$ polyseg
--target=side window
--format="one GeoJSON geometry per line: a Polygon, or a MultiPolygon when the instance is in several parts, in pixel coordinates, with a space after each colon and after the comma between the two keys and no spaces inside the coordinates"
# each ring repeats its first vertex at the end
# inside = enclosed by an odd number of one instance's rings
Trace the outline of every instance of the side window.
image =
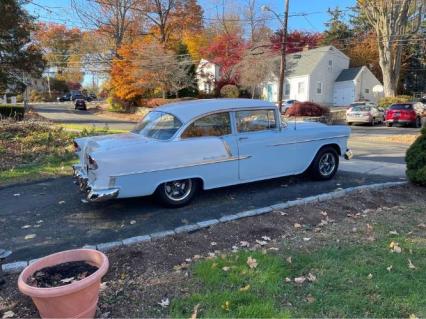
{"type": "Polygon", "coordinates": [[[251,111],[240,111],[236,112],[237,128],[238,132],[250,132],[268,130],[274,129],[278,126],[276,126],[275,114],[274,110],[255,110],[251,111]]]}
{"type": "Polygon", "coordinates": [[[228,112],[219,113],[208,115],[197,120],[196,120],[182,133],[181,138],[203,137],[210,136],[221,136],[231,134],[230,116],[228,112]]]}

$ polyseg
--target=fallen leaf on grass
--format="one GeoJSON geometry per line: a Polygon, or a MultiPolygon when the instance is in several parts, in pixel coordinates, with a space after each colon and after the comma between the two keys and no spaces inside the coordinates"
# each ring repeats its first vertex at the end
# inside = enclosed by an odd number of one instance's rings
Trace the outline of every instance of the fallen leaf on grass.
{"type": "Polygon", "coordinates": [[[308,295],[305,299],[306,299],[306,301],[310,304],[315,302],[316,300],[312,295],[308,295]]]}
{"type": "Polygon", "coordinates": [[[36,234],[28,234],[30,235],[26,235],[24,238],[25,240],[29,240],[35,238],[36,236],[36,234]]]}
{"type": "Polygon", "coordinates": [[[367,229],[367,232],[371,232],[373,230],[373,226],[371,226],[371,225],[367,223],[366,225],[367,229]]]}
{"type": "Polygon", "coordinates": [[[215,242],[211,242],[210,245],[212,246],[216,246],[218,244],[215,242]]]}
{"type": "Polygon", "coordinates": [[[307,277],[307,280],[311,282],[315,282],[317,279],[315,275],[311,273],[309,273],[307,277]]]}
{"type": "Polygon", "coordinates": [[[367,277],[368,279],[372,279],[373,277],[374,276],[370,273],[367,277]]]}
{"type": "Polygon", "coordinates": [[[20,193],[16,193],[12,195],[15,197],[18,197],[22,195],[20,193]]]}
{"type": "Polygon", "coordinates": [[[304,237],[303,240],[305,241],[309,241],[312,239],[308,237],[304,237]]]}
{"type": "Polygon", "coordinates": [[[398,243],[393,241],[392,241],[389,246],[391,248],[391,252],[400,253],[402,252],[402,250],[398,243]]]}
{"type": "Polygon", "coordinates": [[[4,319],[9,318],[13,318],[15,315],[16,314],[12,311],[8,311],[4,313],[2,317],[4,319]]]}
{"type": "Polygon", "coordinates": [[[136,221],[135,220],[131,220],[130,223],[132,225],[136,224],[136,221]]]}
{"type": "Polygon", "coordinates": [[[222,307],[225,311],[229,311],[230,309],[230,303],[229,301],[225,301],[225,302],[222,306],[222,307]]]}
{"type": "Polygon", "coordinates": [[[418,319],[418,317],[414,314],[410,314],[409,319],[418,319]]]}
{"type": "Polygon", "coordinates": [[[274,251],[278,251],[280,249],[276,247],[271,247],[267,249],[274,251]]]}
{"type": "Polygon", "coordinates": [[[299,223],[295,223],[294,225],[294,229],[295,227],[297,229],[302,227],[299,223]]]}
{"type": "Polygon", "coordinates": [[[414,269],[412,270],[416,269],[416,268],[410,259],[408,259],[408,265],[409,269],[414,269]]]}
{"type": "Polygon", "coordinates": [[[221,269],[226,272],[230,270],[230,267],[226,266],[221,269]]]}
{"type": "Polygon", "coordinates": [[[421,223],[416,226],[420,228],[426,229],[426,224],[422,223],[421,223]]]}
{"type": "Polygon", "coordinates": [[[200,304],[198,304],[194,306],[193,311],[191,315],[190,319],[197,319],[198,311],[200,304]]]}
{"type": "Polygon", "coordinates": [[[250,289],[250,285],[249,284],[239,289],[240,292],[244,292],[249,290],[250,289]]]}
{"type": "Polygon", "coordinates": [[[286,261],[291,264],[292,262],[292,257],[290,256],[286,258],[286,261]]]}
{"type": "Polygon", "coordinates": [[[298,284],[302,284],[306,281],[306,277],[302,276],[294,278],[294,282],[298,284]]]}
{"type": "Polygon", "coordinates": [[[256,259],[255,259],[250,256],[249,256],[247,260],[247,265],[248,265],[250,269],[256,268],[257,267],[257,263],[256,259]]]}
{"type": "Polygon", "coordinates": [[[319,213],[323,216],[327,216],[328,215],[327,212],[323,211],[322,211],[319,213]]]}
{"type": "Polygon", "coordinates": [[[108,282],[102,282],[100,285],[100,287],[99,291],[102,292],[103,292],[108,288],[107,283],[108,282]]]}
{"type": "Polygon", "coordinates": [[[262,236],[261,238],[265,241],[271,241],[271,238],[267,236],[262,236]]]}
{"type": "Polygon", "coordinates": [[[399,235],[399,233],[395,230],[391,231],[389,231],[389,235],[399,235]]]}
{"type": "Polygon", "coordinates": [[[280,212],[280,215],[282,216],[286,216],[289,214],[285,212],[280,212]]]}
{"type": "Polygon", "coordinates": [[[393,267],[391,264],[390,266],[386,268],[389,273],[392,269],[393,267]]]}
{"type": "Polygon", "coordinates": [[[285,282],[290,283],[291,281],[292,280],[288,277],[286,277],[285,280],[285,282]]]}
{"type": "Polygon", "coordinates": [[[63,201],[59,201],[58,204],[60,205],[65,204],[65,201],[61,200],[63,201]]]}
{"type": "Polygon", "coordinates": [[[157,303],[163,308],[167,308],[170,304],[169,298],[164,298],[166,299],[162,299],[161,302],[157,303]]]}
{"type": "Polygon", "coordinates": [[[20,228],[22,229],[26,229],[31,227],[31,225],[25,225],[20,228]]]}
{"type": "Polygon", "coordinates": [[[84,199],[81,199],[81,203],[85,204],[88,203],[88,200],[84,199]]]}

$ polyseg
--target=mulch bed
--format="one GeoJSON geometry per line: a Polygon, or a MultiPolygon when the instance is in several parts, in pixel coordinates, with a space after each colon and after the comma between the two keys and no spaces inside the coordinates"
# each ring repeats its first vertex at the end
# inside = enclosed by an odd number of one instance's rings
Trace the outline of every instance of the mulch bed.
{"type": "MultiPolygon", "coordinates": [[[[265,236],[272,238],[271,245],[284,245],[288,248],[304,248],[318,244],[315,240],[307,242],[303,238],[313,236],[324,218],[324,212],[327,212],[327,219],[336,227],[349,223],[349,217],[358,214],[387,214],[384,208],[405,205],[415,202],[421,202],[426,204],[425,189],[411,185],[378,191],[360,191],[345,197],[327,202],[296,207],[263,215],[221,224],[189,234],[181,234],[127,248],[119,248],[107,254],[110,260],[110,269],[103,281],[97,316],[102,318],[113,317],[168,317],[168,308],[159,304],[162,299],[186,296],[194,287],[189,286],[188,279],[191,275],[190,263],[201,258],[207,258],[231,251],[243,241],[250,243],[250,249],[265,249],[255,242],[265,236]],[[301,224],[297,229],[294,224],[301,224]]],[[[17,317],[33,317],[38,315],[29,298],[22,296],[16,288],[17,275],[8,275],[6,279],[6,285],[0,288],[0,313],[11,309],[17,317]]],[[[341,227],[341,240],[347,237],[347,227],[341,227]]]]}

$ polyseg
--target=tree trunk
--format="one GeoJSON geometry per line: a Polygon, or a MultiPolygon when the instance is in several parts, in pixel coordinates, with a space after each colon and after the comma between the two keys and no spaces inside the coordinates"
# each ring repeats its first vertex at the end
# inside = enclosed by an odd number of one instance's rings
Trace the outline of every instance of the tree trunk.
{"type": "Polygon", "coordinates": [[[254,99],[255,95],[255,92],[256,86],[252,86],[251,99],[254,99]]]}

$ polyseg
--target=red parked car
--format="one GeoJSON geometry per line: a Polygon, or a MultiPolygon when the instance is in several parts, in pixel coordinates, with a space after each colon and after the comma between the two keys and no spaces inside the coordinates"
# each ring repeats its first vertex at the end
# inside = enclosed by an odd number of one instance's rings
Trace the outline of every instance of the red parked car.
{"type": "Polygon", "coordinates": [[[423,108],[424,108],[422,103],[410,102],[406,102],[404,103],[399,103],[391,105],[388,109],[385,114],[385,122],[388,127],[400,124],[413,126],[419,128],[422,124],[423,108]]]}

